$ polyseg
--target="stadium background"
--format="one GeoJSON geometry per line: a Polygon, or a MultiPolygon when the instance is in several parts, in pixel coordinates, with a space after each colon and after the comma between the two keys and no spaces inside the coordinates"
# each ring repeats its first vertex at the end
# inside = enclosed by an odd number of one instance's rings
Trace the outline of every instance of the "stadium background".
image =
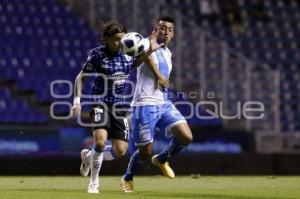
{"type": "MultiPolygon", "coordinates": [[[[99,45],[99,20],[103,21],[115,19],[121,22],[131,31],[139,32],[145,36],[149,35],[158,16],[169,15],[176,19],[176,35],[170,47],[174,54],[171,92],[175,94],[182,91],[186,94],[173,97],[174,101],[192,102],[200,115],[211,115],[209,111],[215,111],[216,107],[210,105],[197,107],[197,102],[205,100],[219,104],[218,111],[222,105],[225,115],[236,115],[239,105],[251,100],[263,102],[265,109],[265,118],[258,120],[248,120],[242,117],[224,120],[214,116],[208,120],[203,120],[192,117],[188,120],[195,138],[193,144],[172,161],[176,174],[300,174],[299,150],[300,146],[300,107],[299,102],[300,80],[299,68],[300,64],[300,6],[297,0],[284,1],[208,0],[196,1],[164,0],[160,1],[146,0],[106,0],[92,0],[86,1],[64,0],[0,0],[0,159],[0,175],[25,174],[63,174],[78,175],[80,161],[79,152],[84,147],[91,147],[91,129],[78,126],[76,121],[62,119],[68,116],[70,106],[66,102],[72,102],[72,86],[68,82],[73,82],[87,56],[88,50],[99,45]],[[50,114],[51,108],[57,118],[53,119],[50,114]],[[213,92],[213,98],[207,94],[213,92]]],[[[102,174],[121,174],[125,170],[128,157],[103,164],[102,174]]],[[[167,140],[158,135],[155,151],[159,151],[167,146],[167,140]]],[[[190,110],[182,105],[178,107],[184,115],[189,115],[190,110]]],[[[143,174],[158,173],[156,169],[150,166],[143,174]]],[[[84,105],[83,110],[88,112],[88,107],[84,105]]],[[[90,85],[86,83],[85,94],[90,85]]]]}

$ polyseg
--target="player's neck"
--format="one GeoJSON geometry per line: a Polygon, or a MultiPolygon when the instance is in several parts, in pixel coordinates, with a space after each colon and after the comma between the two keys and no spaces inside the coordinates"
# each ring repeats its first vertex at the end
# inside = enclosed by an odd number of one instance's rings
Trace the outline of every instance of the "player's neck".
{"type": "Polygon", "coordinates": [[[169,42],[168,43],[164,43],[166,44],[162,46],[162,48],[167,49],[169,42]]]}
{"type": "Polygon", "coordinates": [[[118,54],[119,50],[120,49],[113,50],[110,48],[108,47],[110,46],[106,45],[105,48],[108,53],[112,55],[114,55],[118,54]]]}

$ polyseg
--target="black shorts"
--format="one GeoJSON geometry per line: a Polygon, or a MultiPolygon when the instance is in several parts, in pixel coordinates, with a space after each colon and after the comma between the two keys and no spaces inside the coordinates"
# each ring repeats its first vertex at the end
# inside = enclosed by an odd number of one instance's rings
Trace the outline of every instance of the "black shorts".
{"type": "Polygon", "coordinates": [[[91,114],[93,125],[93,131],[99,129],[106,129],[108,133],[108,138],[111,139],[117,139],[122,140],[128,142],[129,134],[129,126],[127,116],[126,118],[127,112],[123,109],[119,107],[116,107],[104,105],[97,105],[92,108],[91,114]]]}

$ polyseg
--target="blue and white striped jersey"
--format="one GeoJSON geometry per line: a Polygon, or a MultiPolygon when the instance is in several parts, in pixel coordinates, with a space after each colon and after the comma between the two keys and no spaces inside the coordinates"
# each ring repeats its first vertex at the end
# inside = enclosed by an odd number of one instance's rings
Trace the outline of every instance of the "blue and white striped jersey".
{"type": "MultiPolygon", "coordinates": [[[[156,88],[156,82],[157,78],[156,77],[150,68],[142,64],[137,70],[137,78],[134,96],[131,105],[133,106],[156,105],[165,103],[169,100],[167,98],[168,90],[165,88],[161,90],[156,88]]],[[[150,55],[161,74],[167,79],[169,79],[170,73],[172,69],[172,59],[171,61],[172,54],[168,48],[160,48],[154,52],[150,55]]]]}
{"type": "Polygon", "coordinates": [[[93,49],[89,52],[87,60],[83,67],[83,73],[95,73],[92,75],[96,77],[94,83],[92,90],[93,100],[99,102],[103,102],[110,105],[116,103],[125,101],[123,96],[127,94],[128,85],[127,81],[132,67],[133,61],[133,57],[128,56],[121,51],[115,54],[111,54],[108,49],[108,47],[104,45],[93,49]]]}

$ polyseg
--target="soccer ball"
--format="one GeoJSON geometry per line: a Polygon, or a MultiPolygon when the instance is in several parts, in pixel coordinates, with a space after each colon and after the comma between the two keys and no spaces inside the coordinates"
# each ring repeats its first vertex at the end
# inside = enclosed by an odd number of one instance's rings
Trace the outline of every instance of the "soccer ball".
{"type": "Polygon", "coordinates": [[[123,52],[128,55],[134,57],[139,55],[145,51],[148,42],[138,33],[136,32],[129,32],[122,37],[121,41],[123,52]]]}

